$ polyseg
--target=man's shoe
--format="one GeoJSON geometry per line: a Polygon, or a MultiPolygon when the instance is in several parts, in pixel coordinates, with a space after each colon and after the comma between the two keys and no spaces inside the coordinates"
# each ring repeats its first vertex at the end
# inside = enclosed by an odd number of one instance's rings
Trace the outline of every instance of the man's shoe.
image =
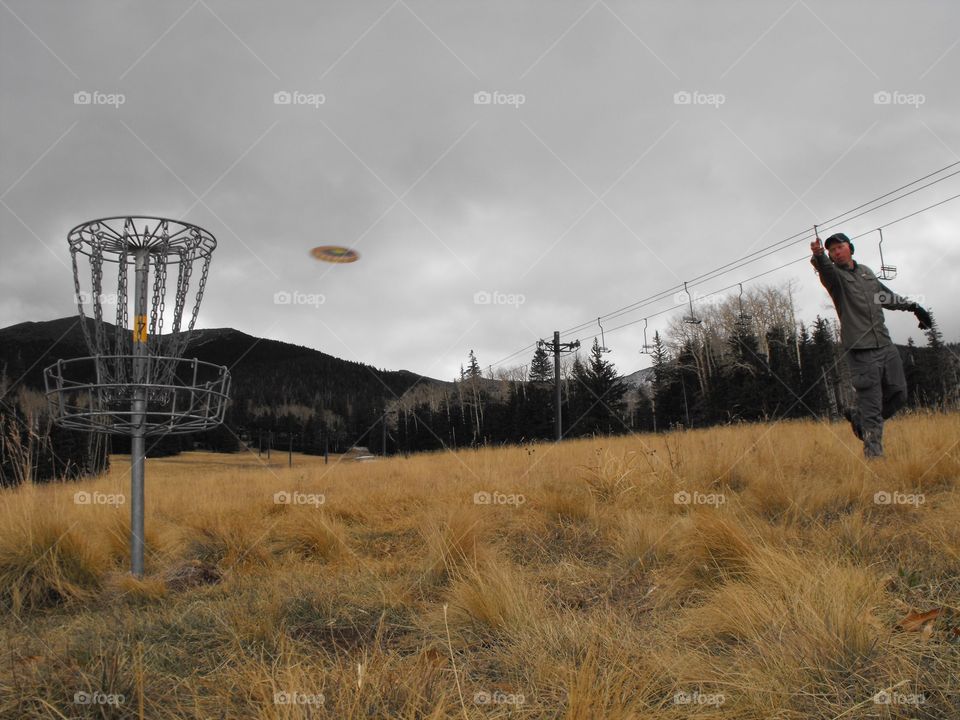
{"type": "Polygon", "coordinates": [[[870,430],[865,432],[863,441],[864,445],[864,453],[869,458],[879,458],[883,456],[882,435],[882,430],[870,430]]]}
{"type": "Polygon", "coordinates": [[[848,408],[843,411],[843,415],[846,420],[850,422],[852,430],[857,438],[862,441],[864,439],[863,432],[860,420],[859,413],[856,409],[848,408]]]}

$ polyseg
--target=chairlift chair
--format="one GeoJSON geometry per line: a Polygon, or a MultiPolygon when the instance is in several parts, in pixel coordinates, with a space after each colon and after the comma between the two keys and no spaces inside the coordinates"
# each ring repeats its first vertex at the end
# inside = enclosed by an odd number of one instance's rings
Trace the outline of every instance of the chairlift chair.
{"type": "Polygon", "coordinates": [[[879,248],[881,265],[880,268],[880,272],[878,277],[882,280],[892,280],[896,278],[897,274],[897,270],[896,266],[886,265],[883,258],[882,248],[883,240],[882,229],[878,227],[878,232],[880,235],[879,248]]]}
{"type": "Polygon", "coordinates": [[[640,351],[641,354],[651,354],[655,348],[654,346],[648,343],[647,336],[647,327],[648,325],[647,318],[644,318],[644,327],[643,329],[644,339],[642,347],[640,351]]]}
{"type": "Polygon", "coordinates": [[[598,317],[597,321],[601,331],[601,343],[599,349],[601,353],[608,353],[612,351],[606,347],[605,343],[604,332],[602,326],[600,322],[600,317],[598,317]]]}
{"type": "Polygon", "coordinates": [[[684,280],[684,292],[687,296],[689,305],[689,315],[683,317],[683,322],[687,324],[698,325],[702,324],[702,320],[695,315],[693,308],[692,297],[689,293],[687,287],[687,282],[684,280]]]}

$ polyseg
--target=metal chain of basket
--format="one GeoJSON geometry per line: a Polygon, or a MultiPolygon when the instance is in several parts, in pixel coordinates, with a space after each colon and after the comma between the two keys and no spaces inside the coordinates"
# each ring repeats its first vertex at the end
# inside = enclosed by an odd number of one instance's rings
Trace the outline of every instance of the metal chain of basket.
{"type": "Polygon", "coordinates": [[[176,364],[172,359],[182,357],[194,328],[206,286],[214,241],[198,227],[157,218],[144,218],[155,223],[148,222],[138,231],[136,218],[123,218],[122,231],[114,221],[122,218],[109,218],[79,226],[72,233],[71,251],[74,275],[74,285],[84,338],[92,355],[98,358],[97,371],[99,383],[122,385],[129,382],[169,385],[175,380],[176,364]],[[131,288],[129,268],[135,264],[137,252],[145,249],[148,272],[152,277],[148,324],[148,356],[143,377],[134,378],[131,363],[104,360],[112,356],[132,356],[134,351],[133,332],[129,324],[129,305],[140,288],[131,288]],[[104,319],[103,265],[106,261],[118,263],[116,309],[112,334],[104,319]],[[80,254],[88,257],[90,266],[92,323],[88,322],[80,279],[83,274],[78,264],[80,254]],[[172,262],[179,266],[171,298],[167,297],[168,267],[172,262]],[[190,306],[190,286],[196,262],[201,264],[200,279],[190,306]],[[172,317],[166,317],[168,298],[173,304],[172,317]],[[165,328],[165,320],[171,320],[170,328],[165,328]]]}

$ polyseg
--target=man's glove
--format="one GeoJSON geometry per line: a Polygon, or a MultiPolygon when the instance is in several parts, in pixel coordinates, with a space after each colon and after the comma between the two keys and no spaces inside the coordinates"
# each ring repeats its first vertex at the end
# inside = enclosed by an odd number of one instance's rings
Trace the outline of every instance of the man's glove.
{"type": "Polygon", "coordinates": [[[932,319],[930,314],[927,310],[917,304],[913,309],[915,315],[919,322],[919,328],[923,330],[929,330],[932,326],[932,319]]]}

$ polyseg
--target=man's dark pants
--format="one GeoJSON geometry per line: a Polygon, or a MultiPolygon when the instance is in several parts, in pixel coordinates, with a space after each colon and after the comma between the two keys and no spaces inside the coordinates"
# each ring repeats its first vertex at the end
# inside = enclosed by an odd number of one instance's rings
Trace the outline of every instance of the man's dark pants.
{"type": "Polygon", "coordinates": [[[847,357],[852,383],[856,391],[859,418],[863,432],[864,452],[867,457],[878,457],[883,455],[882,437],[884,420],[890,418],[907,402],[907,387],[902,361],[895,345],[890,344],[883,347],[848,351],[847,357]]]}

